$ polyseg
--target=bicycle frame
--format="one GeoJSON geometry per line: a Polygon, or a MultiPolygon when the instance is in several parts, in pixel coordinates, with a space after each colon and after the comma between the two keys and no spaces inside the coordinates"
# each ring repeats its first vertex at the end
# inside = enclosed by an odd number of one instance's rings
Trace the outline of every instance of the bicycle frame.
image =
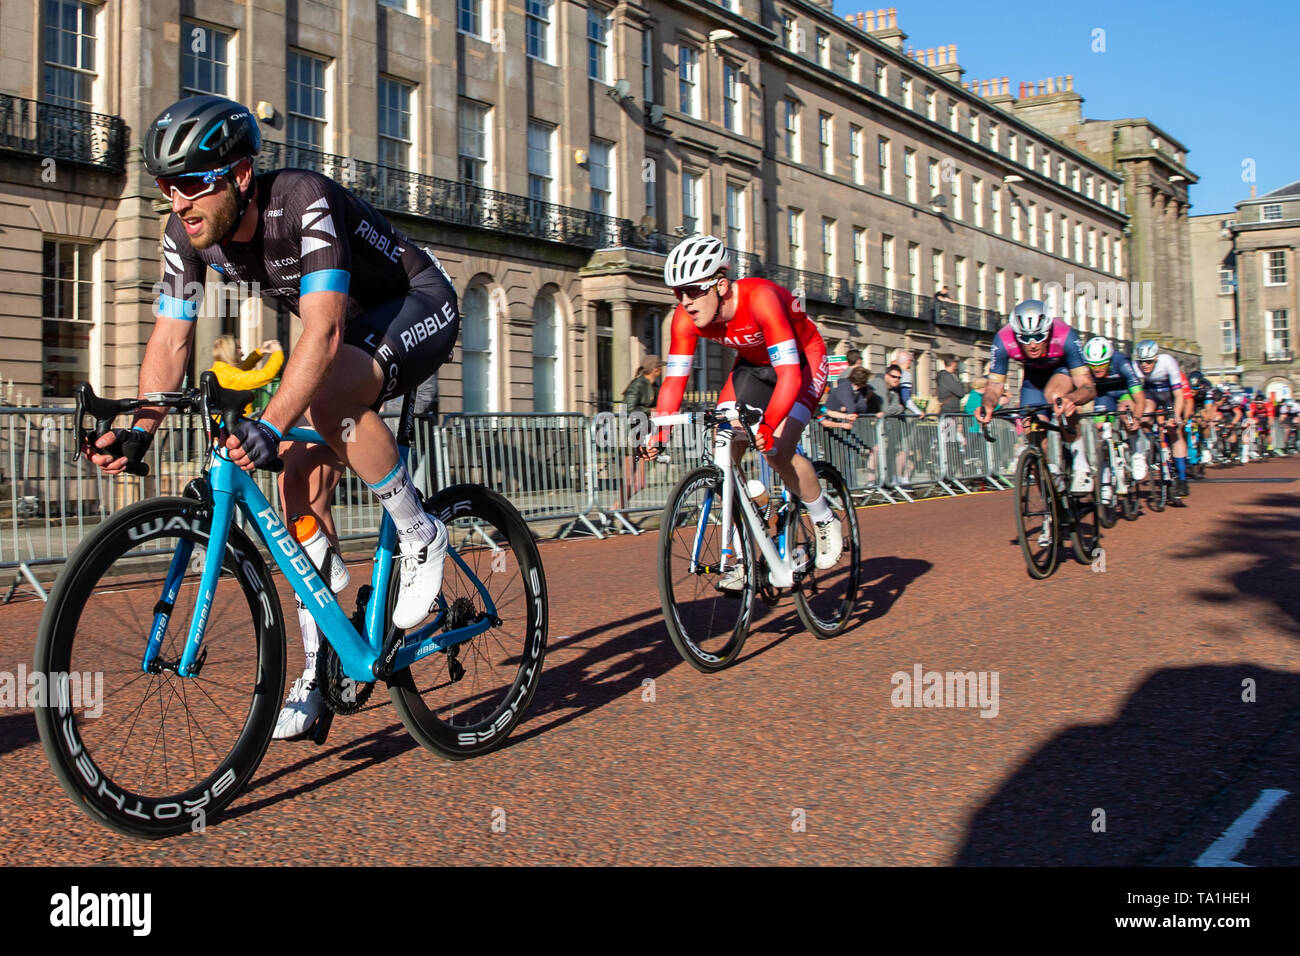
{"type": "MultiPolygon", "coordinates": [[[[751,507],[741,509],[754,541],[768,563],[771,586],[786,588],[792,587],[794,570],[789,559],[788,523],[781,531],[779,551],[773,544],[766,527],[759,523],[756,508],[731,458],[732,431],[719,428],[716,432],[713,445],[715,465],[723,472],[724,478],[722,493],[722,544],[719,571],[726,571],[729,557],[735,557],[731,547],[733,528],[732,524],[733,506],[737,487],[751,507]]],[[[693,548],[691,571],[695,570],[713,495],[711,490],[706,496],[693,548]]],[[[785,499],[790,500],[790,492],[786,488],[785,499]]]]}
{"type": "MultiPolygon", "coordinates": [[[[397,533],[391,517],[385,512],[380,528],[371,579],[371,596],[366,608],[363,633],[358,633],[327,584],[323,582],[295,537],[250,475],[232,462],[224,447],[214,444],[209,462],[212,518],[196,610],[176,673],[182,677],[194,677],[202,665],[202,643],[236,507],[245,515],[302,603],[309,608],[324,637],[337,652],[345,675],[360,684],[372,682],[380,675],[381,656],[392,657],[383,669],[386,674],[401,670],[436,650],[441,650],[471,638],[492,626],[497,611],[489,593],[449,543],[446,557],[457,564],[481,593],[487,613],[478,620],[435,636],[433,632],[443,625],[449,608],[440,594],[439,610],[431,622],[405,636],[399,644],[390,645],[383,630],[397,533]]],[[[158,669],[157,657],[194,543],[184,539],[171,560],[142,662],[142,671],[158,669]]],[[[314,430],[294,427],[284,434],[284,440],[321,444],[324,439],[314,430]]],[[[409,458],[409,415],[404,413],[399,438],[399,455],[404,466],[409,458]],[[401,432],[407,432],[407,442],[401,441],[401,432]]]]}

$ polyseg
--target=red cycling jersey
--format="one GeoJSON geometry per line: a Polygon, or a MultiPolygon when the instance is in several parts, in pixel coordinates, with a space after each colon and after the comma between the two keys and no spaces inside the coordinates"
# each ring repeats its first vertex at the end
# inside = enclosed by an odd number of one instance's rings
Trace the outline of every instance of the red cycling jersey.
{"type": "MultiPolygon", "coordinates": [[[[763,278],[747,278],[734,281],[736,312],[730,322],[715,322],[700,331],[679,303],[671,322],[671,341],[664,381],[659,392],[656,415],[674,414],[680,407],[699,337],[716,341],[737,351],[741,362],[758,366],[771,366],[777,371],[777,382],[764,416],[764,423],[775,430],[799,403],[811,413],[817,406],[827,375],[826,346],[820,334],[795,297],[786,289],[763,278]],[[803,373],[806,364],[811,374],[803,373]]],[[[719,401],[727,401],[730,383],[719,401]]]]}

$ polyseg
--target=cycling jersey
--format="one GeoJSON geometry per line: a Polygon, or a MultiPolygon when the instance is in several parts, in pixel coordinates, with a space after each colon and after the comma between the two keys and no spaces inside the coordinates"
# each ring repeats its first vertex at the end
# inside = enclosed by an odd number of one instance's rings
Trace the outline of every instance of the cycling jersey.
{"type": "Polygon", "coordinates": [[[658,415],[672,414],[680,408],[699,337],[718,342],[740,353],[719,399],[720,407],[737,401],[732,377],[739,366],[771,366],[777,377],[764,413],[764,423],[774,430],[789,416],[807,423],[819,403],[828,372],[825,341],[791,292],[767,279],[747,278],[732,282],[737,306],[731,321],[717,322],[698,330],[684,307],[679,304],[671,320],[671,344],[656,409],[658,415]]]}
{"type": "Polygon", "coordinates": [[[197,317],[206,268],[210,266],[228,282],[255,284],[262,297],[282,301],[297,315],[300,297],[315,291],[334,291],[347,293],[349,320],[376,304],[406,294],[414,277],[436,265],[435,260],[387,222],[372,206],[326,177],[310,171],[287,169],[258,175],[255,179],[260,210],[257,231],[247,243],[229,241],[200,250],[193,249],[181,219],[174,213],[170,216],[163,239],[164,275],[157,314],[191,321],[197,317]]]}
{"type": "Polygon", "coordinates": [[[450,278],[434,256],[412,243],[369,204],[326,177],[310,171],[287,169],[257,175],[258,226],[249,242],[229,241],[200,250],[193,249],[181,219],[172,213],[163,240],[164,277],[156,311],[161,316],[194,321],[204,292],[205,269],[210,266],[226,281],[252,284],[263,298],[280,301],[298,315],[301,297],[316,291],[338,291],[348,296],[344,342],[370,354],[384,371],[385,384],[372,408],[417,386],[450,357],[460,327],[458,303],[450,278]]]}
{"type": "Polygon", "coordinates": [[[1186,388],[1186,382],[1178,363],[1171,355],[1161,353],[1157,357],[1150,373],[1144,373],[1144,384],[1147,390],[1173,393],[1174,390],[1180,390],[1186,388]]]}
{"type": "Polygon", "coordinates": [[[1094,410],[1114,413],[1117,409],[1119,400],[1126,398],[1136,398],[1137,394],[1143,391],[1143,383],[1140,374],[1129,359],[1121,353],[1115,353],[1111,360],[1107,375],[1099,379],[1093,378],[1097,394],[1094,404],[1094,410]]]}
{"type": "Polygon", "coordinates": [[[1040,358],[1031,358],[1026,355],[1021,345],[1016,339],[1010,324],[1001,328],[993,340],[990,369],[987,377],[992,382],[1005,382],[1010,359],[1014,359],[1022,364],[1026,372],[1052,373],[1061,370],[1071,373],[1083,371],[1088,367],[1082,353],[1082,344],[1077,332],[1059,318],[1052,322],[1046,353],[1040,358]]]}

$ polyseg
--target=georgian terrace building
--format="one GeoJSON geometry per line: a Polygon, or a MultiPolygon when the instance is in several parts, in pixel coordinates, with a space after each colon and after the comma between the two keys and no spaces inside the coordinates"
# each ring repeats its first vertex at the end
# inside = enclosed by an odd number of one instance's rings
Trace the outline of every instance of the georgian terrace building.
{"type": "MultiPolygon", "coordinates": [[[[739,275],[764,275],[801,293],[832,348],[863,347],[874,371],[896,346],[918,351],[917,393],[930,393],[936,353],[957,352],[978,375],[992,333],[1018,299],[1060,293],[1070,310],[1087,298],[1064,291],[1127,277],[1120,173],[1047,135],[1018,115],[1006,81],[965,82],[953,47],[911,52],[892,9],[838,19],[827,3],[669,0],[583,4],[546,0],[304,0],[289,6],[210,0],[142,6],[113,0],[26,0],[0,7],[6,55],[0,66],[0,333],[5,402],[62,403],[82,378],[110,396],[132,392],[150,329],[166,208],[139,160],[139,133],[172,100],[195,91],[223,94],[251,106],[264,121],[263,168],[290,165],[322,171],[359,192],[441,260],[457,285],[465,320],[458,352],[440,377],[443,411],[590,411],[614,402],[646,352],[663,353],[672,299],[660,282],[664,254],[681,235],[710,230],[733,246],[739,275]],[[951,303],[933,298],[946,285],[951,303]]],[[[298,324],[212,275],[196,332],[196,371],[206,367],[216,335],[237,333],[247,348],[272,335],[291,344],[298,324]]],[[[1128,339],[1127,316],[1105,299],[1075,324],[1128,339]]],[[[706,392],[719,386],[730,356],[702,349],[694,387],[706,392]]]]}

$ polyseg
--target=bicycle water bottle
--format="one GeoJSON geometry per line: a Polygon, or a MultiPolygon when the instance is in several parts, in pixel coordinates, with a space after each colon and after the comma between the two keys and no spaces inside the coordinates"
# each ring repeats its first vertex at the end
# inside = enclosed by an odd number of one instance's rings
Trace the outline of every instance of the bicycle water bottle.
{"type": "Polygon", "coordinates": [[[326,580],[334,593],[340,593],[348,586],[350,575],[340,556],[321,529],[313,516],[308,515],[293,519],[295,534],[300,544],[323,579],[326,580]]]}

